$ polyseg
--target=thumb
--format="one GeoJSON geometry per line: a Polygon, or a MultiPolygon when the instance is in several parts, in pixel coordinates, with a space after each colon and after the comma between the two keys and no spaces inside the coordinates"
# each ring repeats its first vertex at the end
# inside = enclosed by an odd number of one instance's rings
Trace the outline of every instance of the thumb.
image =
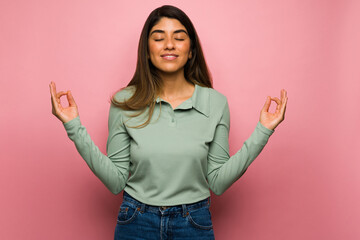
{"type": "Polygon", "coordinates": [[[266,101],[262,109],[262,111],[268,112],[268,111],[270,107],[271,102],[271,98],[268,96],[267,95],[266,101]]]}
{"type": "Polygon", "coordinates": [[[68,90],[67,93],[67,99],[69,103],[69,106],[74,106],[75,108],[76,104],[75,101],[72,95],[70,90],[68,90]]]}

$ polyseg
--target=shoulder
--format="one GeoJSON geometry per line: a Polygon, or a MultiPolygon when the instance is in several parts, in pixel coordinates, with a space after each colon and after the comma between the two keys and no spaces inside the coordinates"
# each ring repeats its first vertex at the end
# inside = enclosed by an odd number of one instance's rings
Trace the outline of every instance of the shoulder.
{"type": "Polygon", "coordinates": [[[224,94],[213,88],[208,88],[210,101],[211,107],[214,107],[220,109],[224,109],[224,108],[228,103],[227,97],[224,94]]]}
{"type": "Polygon", "coordinates": [[[230,120],[230,113],[228,101],[226,96],[222,93],[212,88],[209,88],[210,98],[210,108],[212,113],[213,111],[213,115],[216,116],[217,122],[220,122],[229,128],[230,120]]]}
{"type": "Polygon", "coordinates": [[[215,98],[219,100],[220,100],[224,101],[228,99],[227,98],[224,94],[213,88],[208,88],[209,90],[210,97],[215,98]]]}
{"type": "MultiPolygon", "coordinates": [[[[117,102],[124,102],[130,98],[133,94],[135,91],[135,86],[126,86],[117,91],[113,96],[113,99],[117,102]]],[[[127,111],[119,107],[114,105],[112,102],[110,105],[110,116],[111,116],[123,113],[125,111],[127,111]]]]}
{"type": "Polygon", "coordinates": [[[228,104],[227,97],[221,92],[213,88],[207,87],[201,87],[201,90],[199,94],[200,97],[197,98],[198,104],[197,104],[199,108],[203,109],[205,113],[207,113],[210,118],[216,122],[219,122],[222,117],[222,115],[228,111],[228,104]]]}
{"type": "MultiPolygon", "coordinates": [[[[123,119],[127,110],[123,110],[123,109],[111,103],[110,105],[109,116],[108,125],[109,123],[109,129],[117,129],[119,123],[123,122],[123,119]]],[[[126,86],[117,91],[114,95],[114,99],[118,102],[123,102],[127,100],[132,96],[135,91],[135,86],[126,86]]]]}
{"type": "Polygon", "coordinates": [[[136,86],[132,85],[133,86],[128,86],[124,87],[117,92],[116,93],[114,96],[114,99],[117,101],[121,102],[126,100],[130,98],[133,94],[135,92],[136,86]]]}

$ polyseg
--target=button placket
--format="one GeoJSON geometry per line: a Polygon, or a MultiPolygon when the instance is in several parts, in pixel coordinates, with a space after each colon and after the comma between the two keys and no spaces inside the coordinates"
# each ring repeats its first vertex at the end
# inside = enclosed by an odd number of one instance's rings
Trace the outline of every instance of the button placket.
{"type": "Polygon", "coordinates": [[[169,125],[172,126],[176,126],[176,124],[175,111],[170,107],[171,109],[169,110],[170,120],[169,125]]]}

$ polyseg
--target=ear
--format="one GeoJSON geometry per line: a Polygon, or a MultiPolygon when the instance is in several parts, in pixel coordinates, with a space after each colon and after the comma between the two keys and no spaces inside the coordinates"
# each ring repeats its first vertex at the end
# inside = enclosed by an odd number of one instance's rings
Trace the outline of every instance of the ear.
{"type": "Polygon", "coordinates": [[[192,57],[192,51],[190,51],[189,55],[189,59],[193,58],[192,57]]]}

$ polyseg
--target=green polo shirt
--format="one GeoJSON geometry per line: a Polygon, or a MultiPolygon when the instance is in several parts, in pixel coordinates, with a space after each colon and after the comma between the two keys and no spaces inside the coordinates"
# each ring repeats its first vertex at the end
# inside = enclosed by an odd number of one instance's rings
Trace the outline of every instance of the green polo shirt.
{"type": "MultiPolygon", "coordinates": [[[[240,149],[234,155],[230,157],[228,140],[230,127],[230,116],[227,97],[214,89],[196,85],[192,97],[186,100],[174,109],[168,102],[158,97],[153,101],[156,101],[154,112],[150,124],[143,128],[130,128],[130,126],[136,126],[144,122],[147,118],[147,111],[138,117],[130,118],[127,113],[132,113],[111,105],[109,113],[108,127],[109,133],[105,155],[101,152],[91,139],[86,129],[81,123],[79,117],[63,124],[69,137],[75,144],[78,151],[93,172],[105,185],[112,193],[117,194],[123,190],[139,201],[150,205],[165,206],[193,203],[204,199],[210,196],[210,190],[217,195],[221,195],[238,179],[242,176],[249,166],[260,153],[274,131],[267,128],[258,122],[253,132],[240,149]]],[[[130,86],[116,93],[115,98],[122,101],[130,97],[136,86],[130,86]]]]}

